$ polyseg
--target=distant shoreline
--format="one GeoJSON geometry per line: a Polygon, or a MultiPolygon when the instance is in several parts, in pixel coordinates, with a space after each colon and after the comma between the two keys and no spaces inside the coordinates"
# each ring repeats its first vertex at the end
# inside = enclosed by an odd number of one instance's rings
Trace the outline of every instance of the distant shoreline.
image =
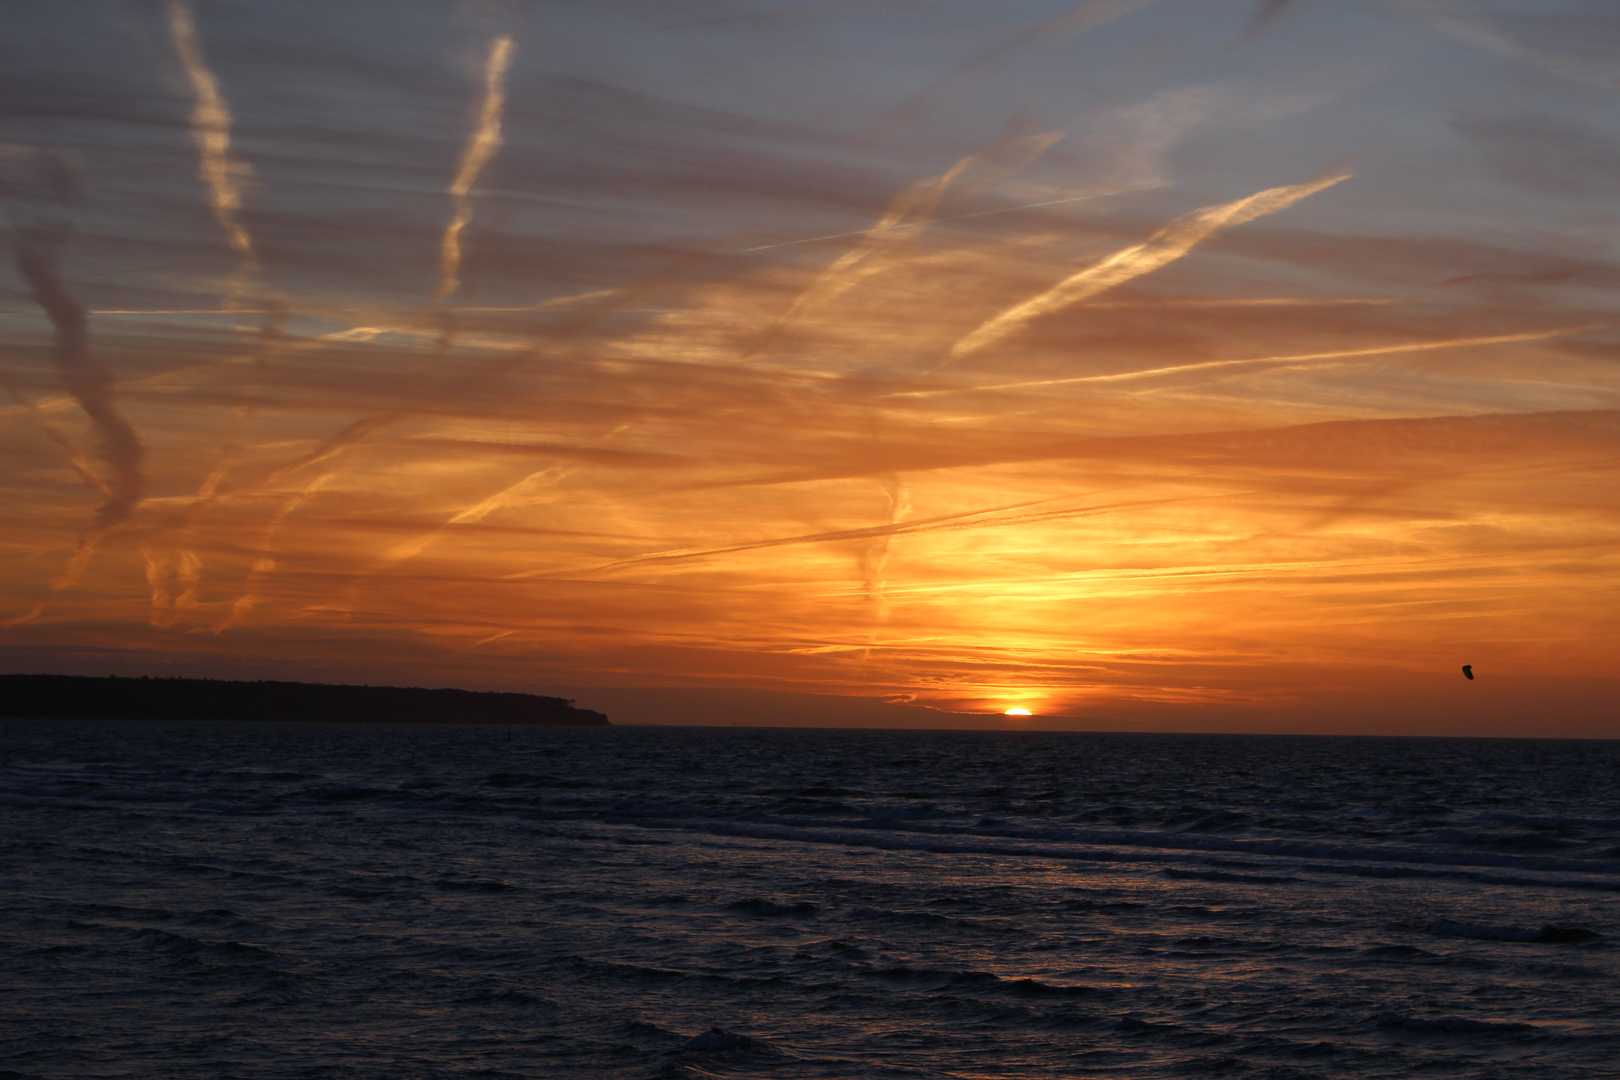
{"type": "Polygon", "coordinates": [[[518,693],[272,681],[230,681],[213,679],[0,674],[0,716],[11,718],[133,720],[278,721],[469,724],[497,724],[535,726],[611,726],[605,714],[576,707],[570,699],[518,693]]]}

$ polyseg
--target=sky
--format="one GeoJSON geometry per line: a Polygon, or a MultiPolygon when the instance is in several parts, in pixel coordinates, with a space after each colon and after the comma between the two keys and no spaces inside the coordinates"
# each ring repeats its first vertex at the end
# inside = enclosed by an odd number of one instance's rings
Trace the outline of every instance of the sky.
{"type": "Polygon", "coordinates": [[[0,664],[8,671],[283,678],[559,692],[622,721],[1620,737],[1620,315],[1620,10],[1598,0],[488,0],[346,0],[291,6],[266,0],[7,0],[1,53],[0,664]]]}

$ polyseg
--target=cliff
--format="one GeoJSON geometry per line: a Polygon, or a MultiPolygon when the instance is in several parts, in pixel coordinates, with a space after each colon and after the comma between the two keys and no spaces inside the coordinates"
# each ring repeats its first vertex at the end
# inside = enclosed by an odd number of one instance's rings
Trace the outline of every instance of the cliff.
{"type": "Polygon", "coordinates": [[[45,675],[0,675],[0,715],[12,717],[196,720],[283,720],[364,722],[482,723],[536,725],[609,725],[606,715],[574,707],[570,700],[519,693],[320,684],[276,681],[233,681],[181,678],[134,678],[45,675]]]}

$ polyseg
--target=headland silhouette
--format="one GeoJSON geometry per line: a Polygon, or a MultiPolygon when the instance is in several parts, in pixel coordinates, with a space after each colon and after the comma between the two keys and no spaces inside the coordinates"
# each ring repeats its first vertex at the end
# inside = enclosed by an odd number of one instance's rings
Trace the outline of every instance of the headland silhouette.
{"type": "Polygon", "coordinates": [[[575,707],[569,699],[519,693],[271,681],[230,681],[213,679],[0,674],[0,716],[72,719],[129,719],[448,723],[605,726],[610,722],[603,713],[575,707]]]}

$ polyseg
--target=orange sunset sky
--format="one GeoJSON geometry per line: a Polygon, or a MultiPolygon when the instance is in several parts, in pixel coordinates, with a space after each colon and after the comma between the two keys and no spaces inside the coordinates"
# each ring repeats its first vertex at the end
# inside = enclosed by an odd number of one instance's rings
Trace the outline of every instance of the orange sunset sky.
{"type": "Polygon", "coordinates": [[[287,678],[563,692],[622,721],[1620,736],[1620,354],[1620,10],[1580,0],[781,0],[543,2],[111,0],[8,8],[0,178],[3,200],[0,611],[6,671],[287,678]]]}

